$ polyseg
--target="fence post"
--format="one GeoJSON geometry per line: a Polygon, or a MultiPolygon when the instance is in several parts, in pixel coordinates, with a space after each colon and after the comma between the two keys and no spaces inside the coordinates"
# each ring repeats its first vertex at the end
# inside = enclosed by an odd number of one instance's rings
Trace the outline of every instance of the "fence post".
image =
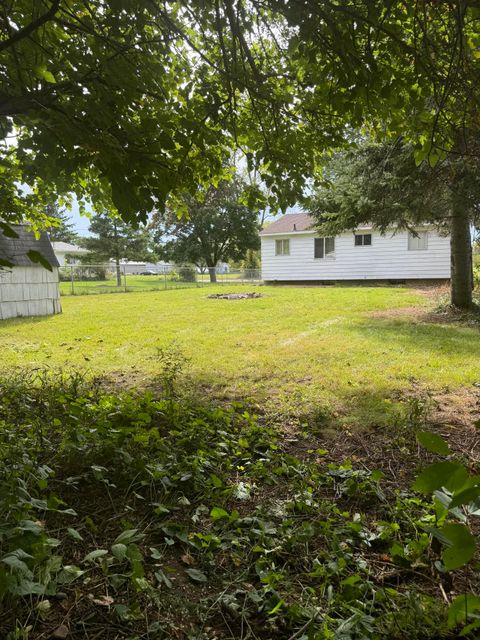
{"type": "Polygon", "coordinates": [[[165,266],[164,268],[164,285],[165,291],[167,288],[167,271],[165,266]]]}
{"type": "Polygon", "coordinates": [[[74,264],[70,265],[71,269],[71,294],[74,295],[74,278],[73,265],[74,264]]]}
{"type": "Polygon", "coordinates": [[[127,292],[127,283],[126,270],[126,266],[124,263],[123,267],[124,277],[124,291],[127,292]]]}

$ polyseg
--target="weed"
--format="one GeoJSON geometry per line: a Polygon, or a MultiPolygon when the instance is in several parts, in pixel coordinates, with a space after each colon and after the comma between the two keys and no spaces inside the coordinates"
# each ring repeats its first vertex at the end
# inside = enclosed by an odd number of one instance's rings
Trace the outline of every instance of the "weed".
{"type": "Polygon", "coordinates": [[[448,628],[446,607],[423,588],[430,579],[432,562],[429,529],[437,517],[428,503],[413,495],[399,495],[389,501],[383,493],[381,474],[349,464],[319,464],[316,452],[302,460],[283,451],[275,428],[259,424],[254,414],[239,402],[224,409],[176,400],[175,384],[181,368],[177,356],[167,356],[168,397],[157,397],[150,393],[111,392],[76,374],[45,372],[1,379],[0,417],[0,636],[33,639],[50,636],[60,623],[75,628],[77,638],[151,637],[232,638],[267,638],[352,639],[453,637],[448,628]]]}

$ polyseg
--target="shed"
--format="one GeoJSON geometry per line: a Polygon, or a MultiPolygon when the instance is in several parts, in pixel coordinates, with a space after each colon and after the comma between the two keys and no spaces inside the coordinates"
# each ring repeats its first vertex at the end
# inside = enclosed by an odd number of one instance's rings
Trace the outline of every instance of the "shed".
{"type": "Polygon", "coordinates": [[[55,314],[61,312],[61,307],[59,295],[59,283],[58,262],[47,234],[42,232],[39,239],[23,225],[11,225],[18,237],[13,238],[7,237],[0,229],[0,258],[11,263],[11,267],[0,267],[0,320],[17,317],[40,316],[55,314]],[[52,272],[40,264],[32,261],[27,255],[31,251],[39,252],[52,266],[52,272]]]}

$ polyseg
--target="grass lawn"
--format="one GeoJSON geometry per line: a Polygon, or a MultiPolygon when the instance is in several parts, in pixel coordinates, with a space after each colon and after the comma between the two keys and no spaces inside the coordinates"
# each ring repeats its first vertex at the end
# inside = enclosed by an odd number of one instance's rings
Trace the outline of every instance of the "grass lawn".
{"type": "MultiPolygon", "coordinates": [[[[116,277],[111,277],[104,280],[88,280],[74,279],[73,290],[71,281],[65,280],[60,282],[60,291],[62,296],[107,293],[124,293],[126,288],[128,292],[133,292],[198,287],[211,286],[208,273],[196,274],[196,282],[188,282],[180,280],[170,274],[158,275],[133,275],[127,274],[126,277],[122,274],[122,285],[118,288],[116,277]]],[[[222,283],[226,283],[230,282],[237,283],[244,279],[244,271],[237,273],[217,274],[217,282],[222,283]]],[[[67,267],[65,273],[68,279],[69,272],[67,267]]]]}
{"type": "Polygon", "coordinates": [[[63,315],[37,319],[19,319],[0,323],[0,639],[144,640],[291,640],[296,639],[453,640],[472,617],[464,611],[465,593],[480,594],[478,567],[472,559],[479,542],[471,522],[478,508],[478,394],[480,347],[478,326],[432,311],[438,301],[429,292],[399,287],[220,287],[62,298],[63,315]],[[460,525],[445,493],[433,502],[432,492],[442,488],[437,463],[418,477],[418,470],[433,460],[444,462],[454,499],[468,500],[470,530],[460,525]],[[189,359],[185,374],[173,385],[158,348],[174,356],[177,348],[189,359]],[[243,300],[208,299],[209,293],[260,291],[263,297],[243,300]],[[430,451],[420,448],[416,432],[433,430],[422,436],[430,451]],[[450,602],[462,611],[448,615],[450,602]],[[411,489],[416,476],[424,483],[411,489]]]}
{"type": "MultiPolygon", "coordinates": [[[[243,300],[209,300],[207,294],[217,291],[226,292],[224,286],[166,291],[62,298],[63,314],[55,317],[7,321],[0,325],[1,367],[47,365],[85,368],[99,374],[122,372],[125,383],[147,380],[159,370],[157,347],[165,347],[174,341],[190,360],[188,372],[192,382],[230,397],[250,397],[290,411],[312,402],[340,409],[352,420],[367,411],[369,422],[383,422],[392,406],[390,399],[395,391],[421,387],[440,389],[480,382],[480,346],[478,328],[432,322],[425,316],[435,302],[423,292],[407,288],[356,287],[328,288],[304,287],[260,287],[263,298],[243,300]]],[[[233,290],[252,290],[247,285],[233,290]]]]}

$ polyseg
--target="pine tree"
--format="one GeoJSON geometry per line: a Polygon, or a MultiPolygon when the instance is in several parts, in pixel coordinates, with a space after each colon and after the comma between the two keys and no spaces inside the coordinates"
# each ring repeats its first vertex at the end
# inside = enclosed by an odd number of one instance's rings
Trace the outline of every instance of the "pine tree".
{"type": "Polygon", "coordinates": [[[153,255],[149,248],[149,236],[145,228],[137,229],[125,223],[119,217],[114,217],[107,213],[102,213],[92,216],[89,228],[92,237],[87,237],[82,240],[83,246],[90,251],[88,258],[89,262],[104,262],[114,258],[116,265],[117,286],[121,286],[121,275],[120,264],[121,260],[140,260],[151,259],[153,255]]]}
{"type": "Polygon", "coordinates": [[[57,203],[53,204],[47,205],[46,212],[49,217],[55,221],[48,230],[49,235],[51,242],[58,242],[60,241],[72,244],[77,244],[79,237],[75,230],[75,226],[71,221],[67,213],[63,210],[61,210],[57,203]]]}

